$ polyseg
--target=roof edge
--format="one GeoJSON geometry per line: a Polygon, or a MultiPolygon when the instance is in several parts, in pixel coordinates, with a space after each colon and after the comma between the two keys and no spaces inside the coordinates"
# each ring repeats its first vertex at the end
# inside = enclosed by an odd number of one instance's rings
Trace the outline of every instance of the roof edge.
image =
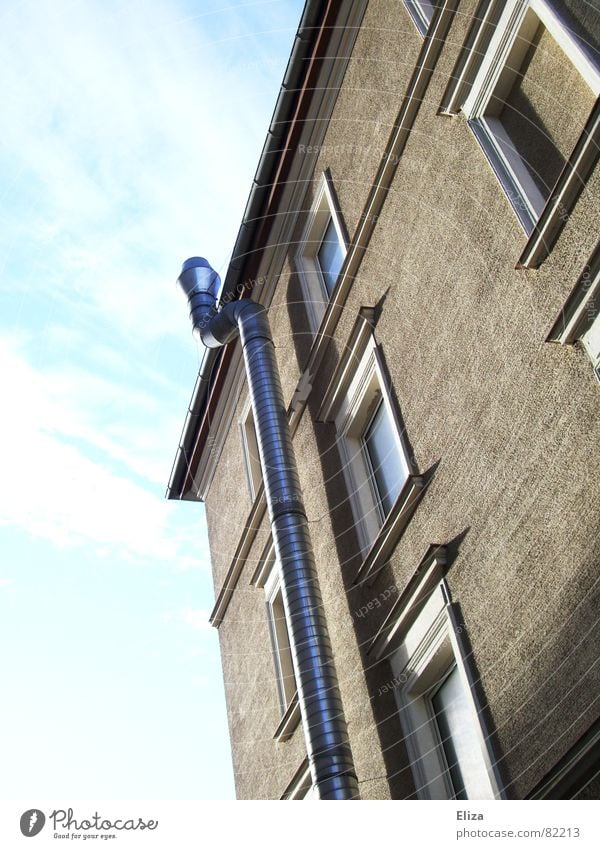
{"type": "MultiPolygon", "coordinates": [[[[262,225],[261,212],[272,191],[279,162],[286,150],[282,146],[292,120],[306,74],[323,24],[332,8],[340,5],[338,0],[332,0],[325,4],[318,0],[307,0],[301,17],[269,127],[252,184],[219,299],[219,306],[235,298],[244,297],[250,294],[245,287],[240,286],[252,245],[262,225]]],[[[165,495],[168,500],[199,500],[185,488],[191,468],[191,459],[210,389],[214,382],[213,376],[222,362],[226,349],[205,349],[188,409],[165,495]]]]}

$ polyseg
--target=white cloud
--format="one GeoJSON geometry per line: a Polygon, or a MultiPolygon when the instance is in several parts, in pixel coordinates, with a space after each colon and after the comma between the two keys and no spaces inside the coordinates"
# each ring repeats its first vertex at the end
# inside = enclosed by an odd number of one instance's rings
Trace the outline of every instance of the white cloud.
{"type": "Polygon", "coordinates": [[[183,566],[194,562],[181,553],[194,550],[188,512],[162,499],[193,382],[177,386],[179,375],[159,361],[164,349],[173,349],[173,333],[194,357],[187,312],[173,285],[182,258],[206,251],[216,268],[226,260],[235,237],[279,82],[272,56],[281,55],[281,71],[290,46],[277,30],[296,20],[302,4],[280,0],[206,10],[187,0],[24,0],[2,9],[0,172],[0,272],[9,295],[0,328],[28,327],[27,333],[0,336],[0,360],[3,415],[0,421],[0,456],[4,483],[0,497],[0,523],[15,525],[60,545],[92,544],[96,552],[165,559],[183,566]]]}
{"type": "MultiPolygon", "coordinates": [[[[183,2],[150,1],[121,3],[74,3],[63,0],[38,1],[12,5],[3,22],[0,155],[6,200],[20,194],[20,215],[6,216],[0,246],[18,262],[8,276],[11,285],[58,300],[66,309],[75,297],[78,309],[103,318],[131,338],[158,338],[166,332],[180,333],[187,319],[172,287],[182,258],[199,251],[208,252],[215,267],[224,262],[234,240],[276,92],[256,85],[256,75],[242,72],[249,53],[258,62],[269,55],[269,41],[244,30],[239,10],[206,16],[206,28],[190,27],[189,6],[183,2]]],[[[276,13],[287,4],[269,3],[252,9],[255,27],[276,13]]]]}
{"type": "Polygon", "coordinates": [[[138,475],[159,486],[164,485],[178,438],[182,415],[162,410],[160,393],[150,394],[123,376],[113,379],[75,364],[35,369],[27,360],[23,345],[8,337],[0,338],[0,384],[5,402],[8,406],[2,428],[17,435],[22,428],[34,427],[44,433],[57,436],[62,440],[80,441],[103,452],[109,458],[118,461],[138,475]]]}
{"type": "MultiPolygon", "coordinates": [[[[107,403],[131,402],[154,413],[155,400],[111,384],[98,377],[75,371],[72,375],[34,370],[29,364],[15,341],[0,338],[0,389],[2,393],[4,413],[0,422],[0,460],[4,484],[0,491],[0,524],[16,526],[60,546],[92,544],[98,553],[166,560],[175,567],[202,563],[202,551],[197,558],[188,554],[199,546],[191,541],[198,531],[185,516],[186,522],[178,522],[177,505],[164,502],[162,487],[149,489],[116,472],[110,461],[92,459],[90,449],[101,449],[109,457],[122,459],[116,443],[103,436],[96,423],[88,420],[74,404],[74,396],[82,403],[87,393],[97,396],[98,405],[104,409],[107,403]]],[[[147,472],[140,459],[131,461],[122,447],[123,459],[147,472]]]]}

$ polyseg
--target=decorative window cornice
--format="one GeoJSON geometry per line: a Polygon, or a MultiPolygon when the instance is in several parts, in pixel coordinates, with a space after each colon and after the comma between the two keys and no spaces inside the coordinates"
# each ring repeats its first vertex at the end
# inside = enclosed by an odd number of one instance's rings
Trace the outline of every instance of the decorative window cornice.
{"type": "Polygon", "coordinates": [[[343,397],[347,393],[357,368],[367,348],[377,322],[377,310],[372,307],[361,307],[356,321],[351,332],[343,354],[323,396],[322,402],[317,415],[317,420],[323,422],[333,421],[336,415],[336,411],[343,397]]]}
{"type": "Polygon", "coordinates": [[[445,546],[431,544],[427,550],[417,568],[404,588],[399,594],[388,615],[367,649],[367,654],[377,660],[386,657],[396,649],[417,617],[425,604],[444,576],[447,563],[447,550],[445,546]]]}
{"type": "Polygon", "coordinates": [[[290,702],[273,736],[276,742],[282,743],[288,741],[293,735],[301,720],[301,715],[299,702],[297,692],[290,702]]]}

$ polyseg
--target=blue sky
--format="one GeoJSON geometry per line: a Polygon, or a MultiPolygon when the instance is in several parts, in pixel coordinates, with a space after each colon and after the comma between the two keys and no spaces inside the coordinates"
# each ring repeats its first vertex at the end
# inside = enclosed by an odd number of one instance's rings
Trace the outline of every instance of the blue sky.
{"type": "Polygon", "coordinates": [[[303,5],[299,0],[241,3],[170,0],[32,0],[2,4],[0,67],[0,371],[2,402],[0,418],[0,668],[1,672],[0,727],[0,798],[206,799],[232,797],[233,790],[217,635],[206,623],[213,598],[202,506],[164,501],[164,493],[200,358],[175,281],[183,258],[205,254],[222,273],[226,268],[303,5]]]}

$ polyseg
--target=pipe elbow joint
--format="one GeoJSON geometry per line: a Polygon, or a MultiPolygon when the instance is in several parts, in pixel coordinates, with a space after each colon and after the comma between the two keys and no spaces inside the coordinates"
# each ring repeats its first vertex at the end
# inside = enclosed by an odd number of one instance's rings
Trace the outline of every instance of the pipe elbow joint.
{"type": "Polygon", "coordinates": [[[214,312],[210,315],[206,314],[206,321],[196,327],[204,346],[211,348],[221,347],[239,335],[244,346],[252,339],[263,338],[271,342],[272,338],[265,307],[249,299],[247,300],[229,302],[218,312],[214,312]]]}

